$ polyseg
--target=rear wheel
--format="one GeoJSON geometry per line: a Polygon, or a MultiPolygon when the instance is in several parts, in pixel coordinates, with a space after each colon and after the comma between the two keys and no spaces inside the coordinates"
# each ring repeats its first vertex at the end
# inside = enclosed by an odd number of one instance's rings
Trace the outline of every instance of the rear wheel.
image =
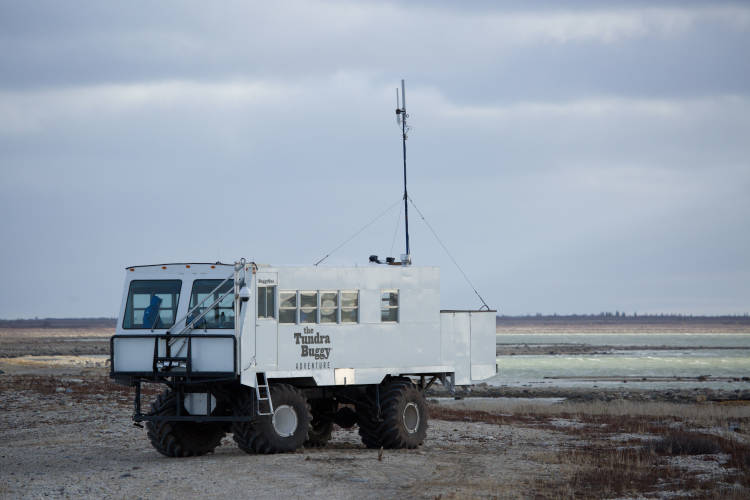
{"type": "Polygon", "coordinates": [[[428,416],[426,402],[422,393],[409,379],[397,378],[382,385],[380,389],[380,419],[377,418],[377,410],[373,411],[372,404],[358,408],[360,435],[364,444],[370,448],[377,448],[381,447],[393,449],[402,448],[415,448],[423,442],[426,436],[428,416]]]}
{"type": "MultiPolygon", "coordinates": [[[[153,447],[160,453],[169,457],[180,457],[197,456],[212,452],[220,443],[225,434],[222,424],[208,423],[161,421],[148,421],[146,425],[148,437],[153,447]]],[[[175,416],[177,412],[177,396],[172,390],[166,390],[151,404],[151,415],[168,416],[175,416]]],[[[183,407],[180,414],[187,415],[187,411],[183,407]]]]}
{"type": "MultiPolygon", "coordinates": [[[[271,397],[274,409],[274,414],[259,416],[251,422],[234,422],[232,427],[234,440],[240,448],[249,453],[274,453],[291,452],[302,446],[307,439],[312,418],[306,399],[301,392],[291,386],[284,384],[276,384],[271,386],[271,397]]],[[[251,414],[252,404],[248,404],[244,406],[250,410],[242,413],[251,414]]]]}
{"type": "Polygon", "coordinates": [[[373,385],[366,389],[366,398],[356,404],[356,414],[360,437],[364,445],[369,448],[380,448],[382,444],[380,436],[380,423],[378,419],[376,397],[376,392],[373,385]]]}

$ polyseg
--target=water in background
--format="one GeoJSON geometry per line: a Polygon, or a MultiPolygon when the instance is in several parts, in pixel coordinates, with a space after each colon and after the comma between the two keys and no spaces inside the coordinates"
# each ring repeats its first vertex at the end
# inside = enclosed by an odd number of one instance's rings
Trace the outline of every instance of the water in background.
{"type": "Polygon", "coordinates": [[[498,345],[503,344],[521,345],[582,344],[596,346],[646,346],[699,347],[734,347],[750,349],[750,333],[744,333],[586,333],[535,333],[533,334],[496,334],[496,341],[498,345]]]}
{"type": "Polygon", "coordinates": [[[642,334],[594,333],[542,334],[497,334],[497,344],[509,345],[549,346],[551,351],[567,345],[611,346],[590,354],[542,354],[497,356],[499,374],[486,382],[494,385],[545,387],[623,387],[662,389],[683,389],[696,387],[729,390],[750,390],[750,334],[726,333],[642,334]]]}

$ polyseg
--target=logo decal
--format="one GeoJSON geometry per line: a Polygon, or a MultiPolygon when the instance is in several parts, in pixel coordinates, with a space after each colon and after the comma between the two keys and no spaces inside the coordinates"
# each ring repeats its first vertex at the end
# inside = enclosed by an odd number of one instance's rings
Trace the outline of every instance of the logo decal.
{"type": "Polygon", "coordinates": [[[301,358],[306,358],[310,361],[305,361],[296,363],[296,369],[317,369],[330,368],[329,358],[332,350],[330,336],[321,334],[311,327],[304,327],[302,332],[294,332],[293,335],[296,345],[300,345],[300,354],[301,358]]]}

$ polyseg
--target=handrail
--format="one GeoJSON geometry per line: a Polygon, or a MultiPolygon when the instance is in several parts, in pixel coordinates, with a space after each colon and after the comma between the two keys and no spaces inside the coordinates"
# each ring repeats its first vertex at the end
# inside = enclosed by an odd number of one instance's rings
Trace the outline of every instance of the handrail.
{"type": "MultiPolygon", "coordinates": [[[[218,304],[231,293],[235,293],[235,338],[237,334],[237,325],[239,310],[236,293],[238,285],[238,279],[240,270],[245,271],[246,260],[243,258],[236,262],[235,261],[233,273],[224,280],[202,300],[187,312],[180,320],[175,322],[175,324],[187,319],[195,310],[202,306],[209,297],[218,292],[221,287],[230,280],[234,278],[234,286],[218,298],[200,314],[189,322],[185,321],[185,326],[176,334],[172,335],[168,330],[166,333],[167,347],[173,346],[177,339],[187,334],[195,328],[196,323],[205,317],[218,304]]],[[[184,341],[177,351],[178,356],[186,345],[184,341]]],[[[244,284],[245,276],[243,273],[242,281],[244,284]]],[[[255,262],[250,263],[255,267],[255,262]]]]}
{"type": "MultiPolygon", "coordinates": [[[[216,293],[230,280],[234,280],[234,286],[214,301],[200,314],[189,322],[186,321],[185,326],[175,335],[178,337],[188,333],[194,329],[196,324],[203,318],[231,293],[235,293],[235,336],[237,333],[237,325],[239,310],[237,306],[237,297],[236,290],[238,286],[238,279],[240,270],[244,272],[247,261],[243,257],[239,262],[235,262],[233,273],[225,279],[205,297],[185,314],[184,319],[188,317],[197,309],[202,306],[205,301],[216,293]]],[[[177,339],[170,339],[171,334],[167,330],[167,346],[172,347],[177,339]]],[[[179,348],[177,354],[181,353],[185,345],[184,341],[179,348]]],[[[245,278],[243,274],[242,280],[243,284],[245,278]]],[[[253,267],[256,264],[252,263],[253,267]]]]}
{"type": "MultiPolygon", "coordinates": [[[[205,301],[211,296],[215,293],[226,283],[230,280],[234,278],[234,272],[225,279],[213,290],[208,294],[197,304],[193,308],[189,309],[187,313],[182,317],[175,321],[174,325],[179,325],[179,323],[186,319],[197,309],[202,306],[205,301]]],[[[187,321],[185,325],[178,335],[184,332],[188,327],[187,321]]],[[[199,318],[195,318],[190,322],[191,326],[199,318]]],[[[208,310],[212,309],[213,305],[207,309],[208,310]]],[[[168,330],[166,334],[171,334],[168,330]]]]}
{"type": "MultiPolygon", "coordinates": [[[[174,335],[181,335],[187,332],[186,331],[194,329],[194,325],[202,319],[216,306],[225,298],[230,294],[234,292],[234,288],[232,288],[226,292],[218,298],[211,303],[205,310],[196,317],[190,321],[190,323],[185,325],[181,331],[174,335]]],[[[211,292],[209,293],[212,295],[217,292],[218,288],[219,288],[228,280],[225,280],[222,284],[211,292]]],[[[188,314],[188,315],[205,301],[205,298],[201,303],[194,307],[188,314]]],[[[169,335],[173,335],[169,332],[166,333],[169,335]]]]}
{"type": "MultiPolygon", "coordinates": [[[[234,288],[229,288],[231,289],[218,298],[200,314],[184,327],[181,331],[177,333],[175,338],[167,331],[167,346],[171,347],[180,338],[184,338],[184,336],[194,329],[194,325],[208,314],[219,303],[230,294],[234,292],[234,288]]],[[[185,346],[184,341],[175,354],[179,355],[185,346]]],[[[211,292],[212,295],[218,288],[218,287],[211,292]]],[[[188,350],[190,350],[190,344],[188,340],[188,350]]],[[[224,280],[222,284],[228,280],[224,280]]]]}

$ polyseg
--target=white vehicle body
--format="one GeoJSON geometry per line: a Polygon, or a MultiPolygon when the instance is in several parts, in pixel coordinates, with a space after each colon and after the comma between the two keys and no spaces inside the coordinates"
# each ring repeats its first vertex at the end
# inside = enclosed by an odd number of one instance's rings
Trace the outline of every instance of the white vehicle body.
{"type": "Polygon", "coordinates": [[[198,379],[237,377],[244,386],[257,387],[257,373],[264,373],[267,379],[304,381],[317,387],[379,384],[388,376],[447,376],[451,384],[466,385],[495,376],[495,311],[440,311],[440,278],[438,268],[394,265],[376,265],[360,267],[273,266],[244,263],[241,270],[251,298],[246,302],[230,297],[224,302],[234,304],[211,313],[220,319],[193,324],[190,329],[191,340],[178,336],[189,323],[188,312],[204,294],[196,293],[196,286],[206,283],[212,286],[234,274],[235,265],[184,263],[127,267],[124,291],[116,333],[112,340],[112,376],[116,378],[186,375],[198,379]],[[144,314],[147,286],[152,282],[166,282],[172,294],[161,293],[160,319],[153,329],[138,324],[136,317],[144,314]],[[189,358],[189,363],[156,360],[170,357],[189,358]],[[143,297],[133,293],[140,286],[145,287],[143,297]],[[188,364],[190,374],[183,373],[188,364]]]}

